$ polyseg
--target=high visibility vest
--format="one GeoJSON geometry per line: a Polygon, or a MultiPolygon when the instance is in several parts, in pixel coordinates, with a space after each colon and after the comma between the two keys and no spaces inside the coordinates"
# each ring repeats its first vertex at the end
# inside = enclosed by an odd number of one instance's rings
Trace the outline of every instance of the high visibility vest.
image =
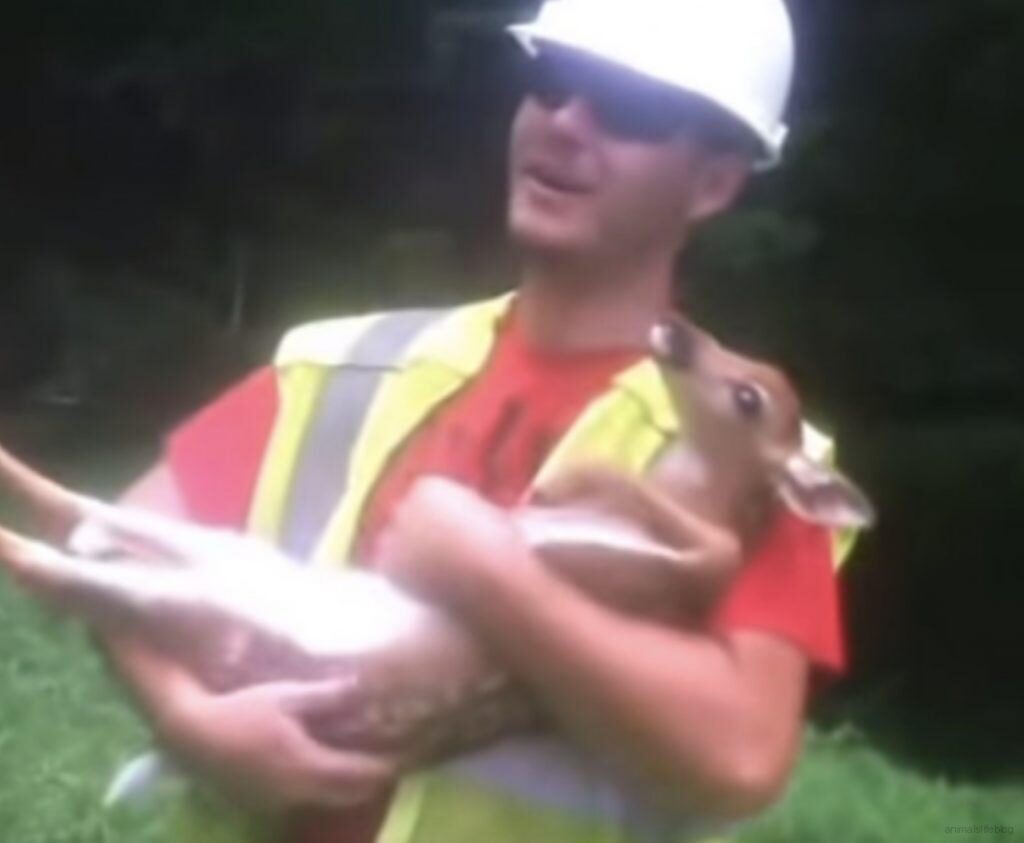
{"type": "MultiPolygon", "coordinates": [[[[403,311],[315,323],[290,331],[278,351],[279,413],[264,460],[250,516],[251,531],[318,565],[347,565],[363,513],[377,482],[394,454],[433,413],[483,370],[512,296],[506,296],[445,311],[403,311]]],[[[698,817],[667,816],[653,809],[638,792],[605,769],[602,762],[557,736],[516,737],[402,779],[376,843],[614,843],[705,839],[720,830],[698,817]]],[[[549,454],[535,479],[535,486],[570,464],[599,460],[639,474],[683,431],[658,366],[646,358],[618,374],[605,392],[594,398],[549,454]]],[[[817,458],[830,451],[831,442],[808,427],[804,439],[817,458]]],[[[845,541],[835,557],[841,561],[847,548],[845,541]]]]}

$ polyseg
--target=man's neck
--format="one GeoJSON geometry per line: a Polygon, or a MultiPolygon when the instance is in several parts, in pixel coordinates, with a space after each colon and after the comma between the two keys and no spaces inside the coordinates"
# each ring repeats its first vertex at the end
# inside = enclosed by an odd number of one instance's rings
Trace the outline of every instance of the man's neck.
{"type": "Polygon", "coordinates": [[[566,351],[632,347],[646,348],[651,325],[672,307],[672,266],[670,260],[661,265],[616,272],[589,273],[578,267],[556,266],[537,261],[527,261],[520,286],[517,306],[521,327],[532,343],[543,348],[566,351]]]}

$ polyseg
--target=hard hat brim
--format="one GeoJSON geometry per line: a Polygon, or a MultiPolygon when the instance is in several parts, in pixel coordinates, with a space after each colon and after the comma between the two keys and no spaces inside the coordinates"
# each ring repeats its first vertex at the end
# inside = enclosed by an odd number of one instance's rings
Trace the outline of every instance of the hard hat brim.
{"type": "Polygon", "coordinates": [[[781,153],[788,131],[785,125],[780,124],[776,133],[768,138],[762,128],[725,102],[710,99],[701,91],[687,86],[674,79],[665,79],[645,72],[596,51],[569,34],[535,23],[514,24],[507,27],[507,32],[531,58],[539,54],[543,43],[584,53],[605,62],[622,67],[626,71],[672,86],[688,94],[710,102],[749,131],[758,142],[760,154],[753,162],[754,169],[761,171],[773,169],[781,162],[781,153]]]}

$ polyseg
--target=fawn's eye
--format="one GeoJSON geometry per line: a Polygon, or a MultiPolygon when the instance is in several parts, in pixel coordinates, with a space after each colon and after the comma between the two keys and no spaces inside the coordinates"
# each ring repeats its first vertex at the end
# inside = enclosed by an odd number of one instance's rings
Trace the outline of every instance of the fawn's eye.
{"type": "Polygon", "coordinates": [[[762,416],[764,409],[764,397],[759,389],[747,383],[739,383],[733,389],[733,399],[735,407],[742,418],[749,420],[756,420],[762,416]]]}

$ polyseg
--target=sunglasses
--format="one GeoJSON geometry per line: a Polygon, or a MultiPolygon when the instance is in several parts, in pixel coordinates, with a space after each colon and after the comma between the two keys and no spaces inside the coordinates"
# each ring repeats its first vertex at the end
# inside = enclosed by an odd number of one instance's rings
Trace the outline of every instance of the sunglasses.
{"type": "Polygon", "coordinates": [[[607,134],[622,140],[655,143],[668,141],[683,130],[693,130],[716,139],[732,129],[730,120],[713,105],[661,82],[629,72],[603,61],[572,52],[551,49],[526,58],[523,76],[525,93],[547,110],[557,110],[578,96],[586,100],[597,123],[607,134]]]}

